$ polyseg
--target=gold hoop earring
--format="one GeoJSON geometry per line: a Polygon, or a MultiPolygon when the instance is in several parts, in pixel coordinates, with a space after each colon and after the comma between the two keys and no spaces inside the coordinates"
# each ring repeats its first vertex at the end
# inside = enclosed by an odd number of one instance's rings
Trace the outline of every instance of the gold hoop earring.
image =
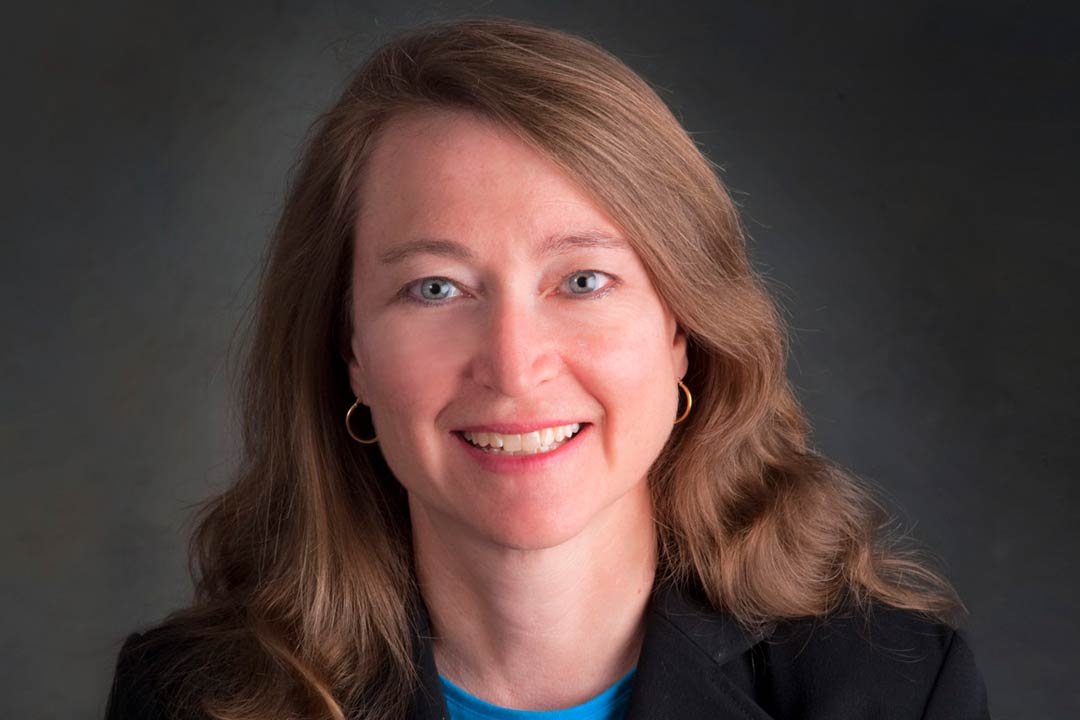
{"type": "Polygon", "coordinates": [[[675,420],[674,424],[678,424],[684,421],[689,414],[692,406],[692,396],[690,391],[686,385],[681,380],[677,380],[678,386],[685,395],[686,397],[686,407],[682,414],[675,420]]]}
{"type": "Polygon", "coordinates": [[[374,444],[377,442],[377,435],[370,439],[365,439],[358,436],[354,433],[351,427],[351,418],[354,412],[361,403],[358,398],[355,403],[350,407],[346,415],[345,423],[348,434],[357,442],[365,445],[374,444]]]}

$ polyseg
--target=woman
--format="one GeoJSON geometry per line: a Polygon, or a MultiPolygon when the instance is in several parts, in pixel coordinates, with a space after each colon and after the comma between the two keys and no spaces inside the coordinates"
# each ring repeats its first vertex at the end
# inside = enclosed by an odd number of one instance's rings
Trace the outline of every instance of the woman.
{"type": "Polygon", "coordinates": [[[734,206],[707,162],[651,88],[620,62],[582,39],[512,21],[469,21],[420,29],[376,51],[317,127],[292,184],[264,274],[245,384],[245,461],[234,486],[207,506],[193,544],[197,602],[147,633],[131,636],[121,652],[108,717],[327,718],[849,718],[986,717],[985,691],[966,644],[946,622],[959,603],[945,581],[879,533],[885,516],[866,490],[807,446],[807,427],[785,378],[783,331],[774,308],[750,267],[734,206]]]}

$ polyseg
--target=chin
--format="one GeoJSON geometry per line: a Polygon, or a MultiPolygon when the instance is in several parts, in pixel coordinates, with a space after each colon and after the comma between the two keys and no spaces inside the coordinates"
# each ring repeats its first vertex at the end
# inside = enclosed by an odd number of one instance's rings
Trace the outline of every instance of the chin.
{"type": "Polygon", "coordinates": [[[527,511],[510,511],[500,514],[496,522],[490,524],[484,530],[484,534],[493,542],[504,547],[520,550],[541,550],[560,546],[586,533],[593,524],[599,521],[600,513],[595,510],[591,512],[579,505],[572,510],[538,511],[534,509],[527,511]]]}

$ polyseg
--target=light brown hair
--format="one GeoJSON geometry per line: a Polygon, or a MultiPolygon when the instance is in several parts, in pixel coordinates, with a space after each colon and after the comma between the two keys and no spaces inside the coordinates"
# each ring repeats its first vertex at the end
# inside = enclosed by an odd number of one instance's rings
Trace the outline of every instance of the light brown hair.
{"type": "Polygon", "coordinates": [[[754,633],[784,618],[821,615],[876,600],[942,617],[958,604],[948,584],[885,532],[887,517],[868,489],[808,446],[808,427],[785,376],[786,344],[782,321],[760,278],[752,270],[735,206],[710,164],[652,88],[619,60],[581,38],[515,21],[480,20],[428,26],[399,37],[380,49],[361,67],[336,104],[317,122],[292,182],[262,278],[243,388],[244,461],[234,486],[207,504],[191,546],[196,603],[172,616],[157,637],[182,637],[192,650],[174,665],[178,702],[200,703],[217,718],[328,717],[401,718],[416,678],[411,659],[410,604],[416,599],[405,496],[376,448],[353,443],[342,423],[352,398],[347,377],[350,277],[359,180],[380,128],[401,112],[427,108],[461,108],[499,122],[560,166],[618,221],[689,339],[687,384],[694,393],[693,413],[673,433],[651,472],[663,579],[700,586],[714,607],[732,613],[754,633]]]}

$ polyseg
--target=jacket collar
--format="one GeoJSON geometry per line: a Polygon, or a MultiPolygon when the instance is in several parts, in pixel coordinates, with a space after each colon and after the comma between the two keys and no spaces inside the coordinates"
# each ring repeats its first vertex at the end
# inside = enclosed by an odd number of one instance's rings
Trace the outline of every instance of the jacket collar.
{"type": "MultiPolygon", "coordinates": [[[[746,633],[732,616],[712,610],[699,593],[670,584],[654,587],[647,614],[645,635],[633,683],[626,720],[684,720],[697,717],[737,717],[743,720],[769,720],[769,716],[722,670],[752,647],[757,640],[746,633]]],[[[415,615],[417,634],[414,656],[420,682],[415,692],[411,720],[448,720],[449,716],[434,660],[430,620],[424,604],[419,601],[415,615]]]]}
{"type": "Polygon", "coordinates": [[[645,636],[632,688],[626,720],[685,720],[698,717],[730,717],[745,720],[767,720],[770,716],[746,694],[723,668],[729,667],[755,644],[756,639],[747,633],[731,615],[713,610],[699,593],[670,584],[664,584],[654,590],[646,622],[645,636]]]}

